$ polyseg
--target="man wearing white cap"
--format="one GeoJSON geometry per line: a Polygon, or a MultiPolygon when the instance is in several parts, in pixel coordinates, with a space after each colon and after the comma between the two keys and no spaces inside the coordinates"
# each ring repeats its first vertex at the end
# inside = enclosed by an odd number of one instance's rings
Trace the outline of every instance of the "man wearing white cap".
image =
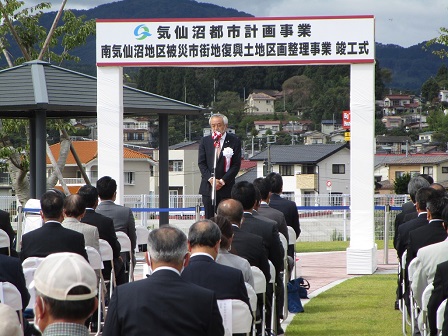
{"type": "Polygon", "coordinates": [[[86,260],[78,254],[63,252],[52,254],[45,258],[36,270],[33,283],[36,291],[35,314],[35,327],[41,330],[43,336],[61,335],[82,336],[89,336],[89,331],[84,325],[85,321],[96,310],[98,303],[96,298],[97,292],[97,280],[95,272],[86,260]]]}

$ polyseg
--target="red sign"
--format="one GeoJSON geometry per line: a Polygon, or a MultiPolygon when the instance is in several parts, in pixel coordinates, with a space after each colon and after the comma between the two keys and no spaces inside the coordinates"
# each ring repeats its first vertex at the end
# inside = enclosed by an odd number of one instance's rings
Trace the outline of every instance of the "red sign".
{"type": "Polygon", "coordinates": [[[349,110],[347,111],[343,111],[342,126],[342,128],[346,129],[350,129],[351,118],[351,114],[349,110]]]}
{"type": "Polygon", "coordinates": [[[327,179],[326,186],[330,188],[332,185],[332,183],[329,179],[328,181],[327,179]]]}

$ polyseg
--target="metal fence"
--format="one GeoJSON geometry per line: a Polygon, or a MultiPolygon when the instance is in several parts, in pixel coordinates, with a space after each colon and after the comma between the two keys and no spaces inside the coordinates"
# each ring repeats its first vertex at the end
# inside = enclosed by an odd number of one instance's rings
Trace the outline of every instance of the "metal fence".
{"type": "MultiPolygon", "coordinates": [[[[295,198],[300,219],[301,233],[298,241],[345,241],[350,239],[350,195],[302,195],[295,198]]],[[[169,223],[178,226],[186,231],[196,219],[204,215],[200,208],[201,204],[201,195],[170,196],[169,203],[170,207],[166,209],[159,208],[159,195],[125,195],[124,204],[133,210],[137,224],[156,228],[159,224],[159,213],[164,212],[169,212],[169,223]]],[[[396,214],[401,211],[401,205],[408,200],[407,195],[375,195],[374,208],[375,240],[391,240],[394,234],[394,222],[396,214]]],[[[0,208],[9,212],[14,227],[16,227],[18,218],[17,213],[15,196],[0,196],[0,208]]]]}

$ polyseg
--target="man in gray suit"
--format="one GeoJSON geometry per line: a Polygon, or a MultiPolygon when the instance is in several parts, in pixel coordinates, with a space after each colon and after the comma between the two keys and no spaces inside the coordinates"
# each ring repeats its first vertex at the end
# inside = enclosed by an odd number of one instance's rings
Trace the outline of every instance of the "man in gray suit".
{"type": "Polygon", "coordinates": [[[97,228],[91,225],[85,224],[80,221],[85,213],[86,206],[85,202],[81,196],[76,194],[67,196],[64,200],[64,204],[63,209],[64,219],[62,223],[63,227],[82,233],[84,235],[85,245],[90,246],[94,248],[99,252],[99,233],[97,228]]]}
{"type": "MultiPolygon", "coordinates": [[[[134,216],[131,209],[114,203],[116,196],[117,185],[115,180],[108,176],[104,176],[97,181],[96,186],[100,200],[101,200],[100,204],[96,207],[96,212],[113,219],[115,231],[123,231],[129,238],[131,243],[132,251],[134,251],[136,246],[136,233],[134,216]]],[[[127,266],[129,263],[129,258],[128,253],[122,253],[121,255],[127,266]]],[[[135,258],[133,256],[133,262],[135,262],[135,258]]]]}

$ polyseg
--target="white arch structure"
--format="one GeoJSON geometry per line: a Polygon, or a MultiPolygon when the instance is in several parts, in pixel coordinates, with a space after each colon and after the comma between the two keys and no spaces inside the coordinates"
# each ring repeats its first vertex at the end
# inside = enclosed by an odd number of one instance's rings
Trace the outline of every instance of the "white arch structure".
{"type": "Polygon", "coordinates": [[[322,65],[351,64],[350,86],[351,134],[350,162],[351,198],[350,246],[347,250],[347,274],[372,274],[377,268],[376,246],[374,239],[374,108],[375,56],[374,17],[370,15],[359,16],[268,18],[163,19],[98,20],[96,52],[97,58],[98,172],[100,176],[109,175],[116,178],[118,186],[118,202],[122,202],[123,180],[122,132],[123,110],[123,67],[158,66],[219,66],[282,65],[322,65]]]}

